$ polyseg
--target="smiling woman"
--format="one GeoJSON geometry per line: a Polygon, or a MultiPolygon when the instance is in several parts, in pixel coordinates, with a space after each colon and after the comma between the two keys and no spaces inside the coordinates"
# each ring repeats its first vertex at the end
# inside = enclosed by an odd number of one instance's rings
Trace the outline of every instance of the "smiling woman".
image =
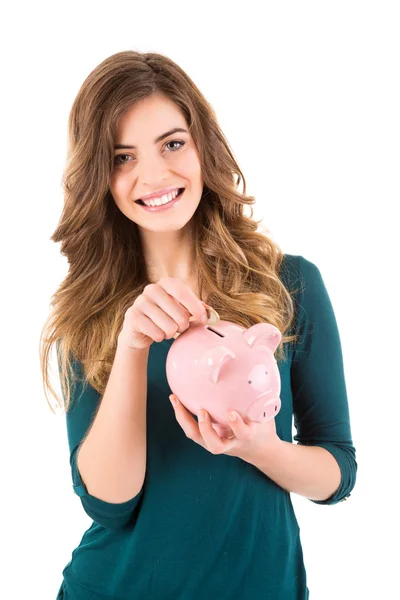
{"type": "MultiPolygon", "coordinates": [[[[202,178],[200,159],[183,114],[174,102],[162,94],[158,93],[142,100],[129,109],[119,121],[116,134],[117,142],[114,146],[115,150],[135,150],[134,154],[128,153],[115,154],[113,171],[110,181],[110,191],[115,202],[122,213],[137,224],[142,243],[149,249],[154,245],[154,233],[169,232],[171,240],[177,240],[176,233],[179,232],[179,251],[181,263],[185,261],[187,273],[193,269],[187,261],[191,254],[192,218],[200,202],[204,183],[202,178]],[[183,196],[172,197],[165,192],[185,190],[183,204],[183,196]],[[168,139],[178,133],[185,135],[183,140],[168,139]],[[156,219],[152,216],[162,212],[162,219],[156,219]],[[142,208],[135,210],[132,201],[142,208]]],[[[151,261],[165,264],[164,269],[168,270],[167,260],[148,256],[151,261]]],[[[176,256],[177,248],[170,246],[172,255],[176,256]]]]}
{"type": "Polygon", "coordinates": [[[128,51],[109,56],[89,74],[75,98],[69,118],[69,155],[64,177],[66,202],[52,241],[61,243],[61,253],[68,258],[69,272],[53,296],[52,309],[41,334],[41,365],[44,383],[65,409],[73,489],[92,522],[65,568],[59,597],[83,600],[120,598],[251,600],[262,598],[305,600],[309,597],[298,525],[289,494],[295,492],[321,504],[335,504],[350,496],[357,468],[352,441],[339,333],[329,297],[318,267],[301,256],[284,254],[277,243],[259,231],[251,209],[256,199],[246,194],[245,179],[220,128],[214,110],[186,73],[172,60],[160,54],[128,51]],[[207,305],[213,308],[222,320],[248,328],[257,323],[270,323],[282,333],[274,353],[281,380],[281,409],[265,429],[252,429],[238,419],[232,425],[231,452],[207,426],[169,403],[170,390],[166,376],[166,358],[176,333],[186,331],[192,317],[200,321],[207,305]],[[61,402],[50,384],[48,374],[50,350],[55,344],[62,390],[61,402]],[[292,437],[292,422],[297,427],[296,445],[292,437]],[[250,217],[244,214],[245,205],[250,207],[250,217]]]}

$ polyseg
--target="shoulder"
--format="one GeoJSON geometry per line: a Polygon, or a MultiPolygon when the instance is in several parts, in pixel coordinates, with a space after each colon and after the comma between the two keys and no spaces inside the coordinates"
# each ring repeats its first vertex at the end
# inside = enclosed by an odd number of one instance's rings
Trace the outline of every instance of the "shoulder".
{"type": "Polygon", "coordinates": [[[298,293],[303,292],[306,287],[322,277],[316,264],[301,255],[285,254],[284,255],[280,268],[280,276],[285,285],[292,291],[299,287],[298,293]]]}
{"type": "Polygon", "coordinates": [[[297,329],[304,321],[308,321],[312,315],[318,316],[325,306],[329,305],[329,299],[327,290],[319,268],[315,263],[301,255],[285,254],[280,269],[280,278],[293,299],[295,316],[294,325],[297,329]]]}

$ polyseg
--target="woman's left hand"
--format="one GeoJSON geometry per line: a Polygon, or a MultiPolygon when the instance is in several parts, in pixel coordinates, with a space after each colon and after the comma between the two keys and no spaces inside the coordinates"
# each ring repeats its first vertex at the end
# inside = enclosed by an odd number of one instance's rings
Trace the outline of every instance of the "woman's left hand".
{"type": "Polygon", "coordinates": [[[229,439],[220,437],[214,429],[207,411],[199,411],[197,423],[191,413],[180,402],[175,395],[171,394],[169,400],[176,399],[175,414],[177,420],[188,438],[194,441],[213,454],[225,454],[241,458],[247,462],[251,462],[266,452],[272,447],[278,445],[281,441],[276,432],[275,417],[264,423],[251,422],[246,424],[237,412],[232,411],[236,416],[235,420],[231,421],[227,413],[228,422],[233,434],[229,439]],[[201,420],[201,412],[205,413],[205,419],[201,420]]]}

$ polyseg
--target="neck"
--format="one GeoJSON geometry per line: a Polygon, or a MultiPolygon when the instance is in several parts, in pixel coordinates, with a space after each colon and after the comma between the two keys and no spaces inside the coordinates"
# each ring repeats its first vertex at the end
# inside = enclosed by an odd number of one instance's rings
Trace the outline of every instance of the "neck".
{"type": "Polygon", "coordinates": [[[163,277],[175,277],[187,283],[196,281],[196,275],[195,256],[192,233],[187,229],[176,232],[152,232],[140,230],[140,234],[143,252],[148,278],[150,282],[156,282],[163,277]]]}

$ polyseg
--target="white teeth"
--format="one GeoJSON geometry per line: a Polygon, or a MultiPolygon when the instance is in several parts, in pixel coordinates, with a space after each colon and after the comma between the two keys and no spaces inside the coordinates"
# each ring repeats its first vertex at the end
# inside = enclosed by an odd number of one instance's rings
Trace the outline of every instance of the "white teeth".
{"type": "Polygon", "coordinates": [[[167,203],[174,199],[178,195],[179,191],[179,189],[175,191],[157,198],[154,198],[150,200],[141,200],[148,206],[159,206],[167,203]]]}

